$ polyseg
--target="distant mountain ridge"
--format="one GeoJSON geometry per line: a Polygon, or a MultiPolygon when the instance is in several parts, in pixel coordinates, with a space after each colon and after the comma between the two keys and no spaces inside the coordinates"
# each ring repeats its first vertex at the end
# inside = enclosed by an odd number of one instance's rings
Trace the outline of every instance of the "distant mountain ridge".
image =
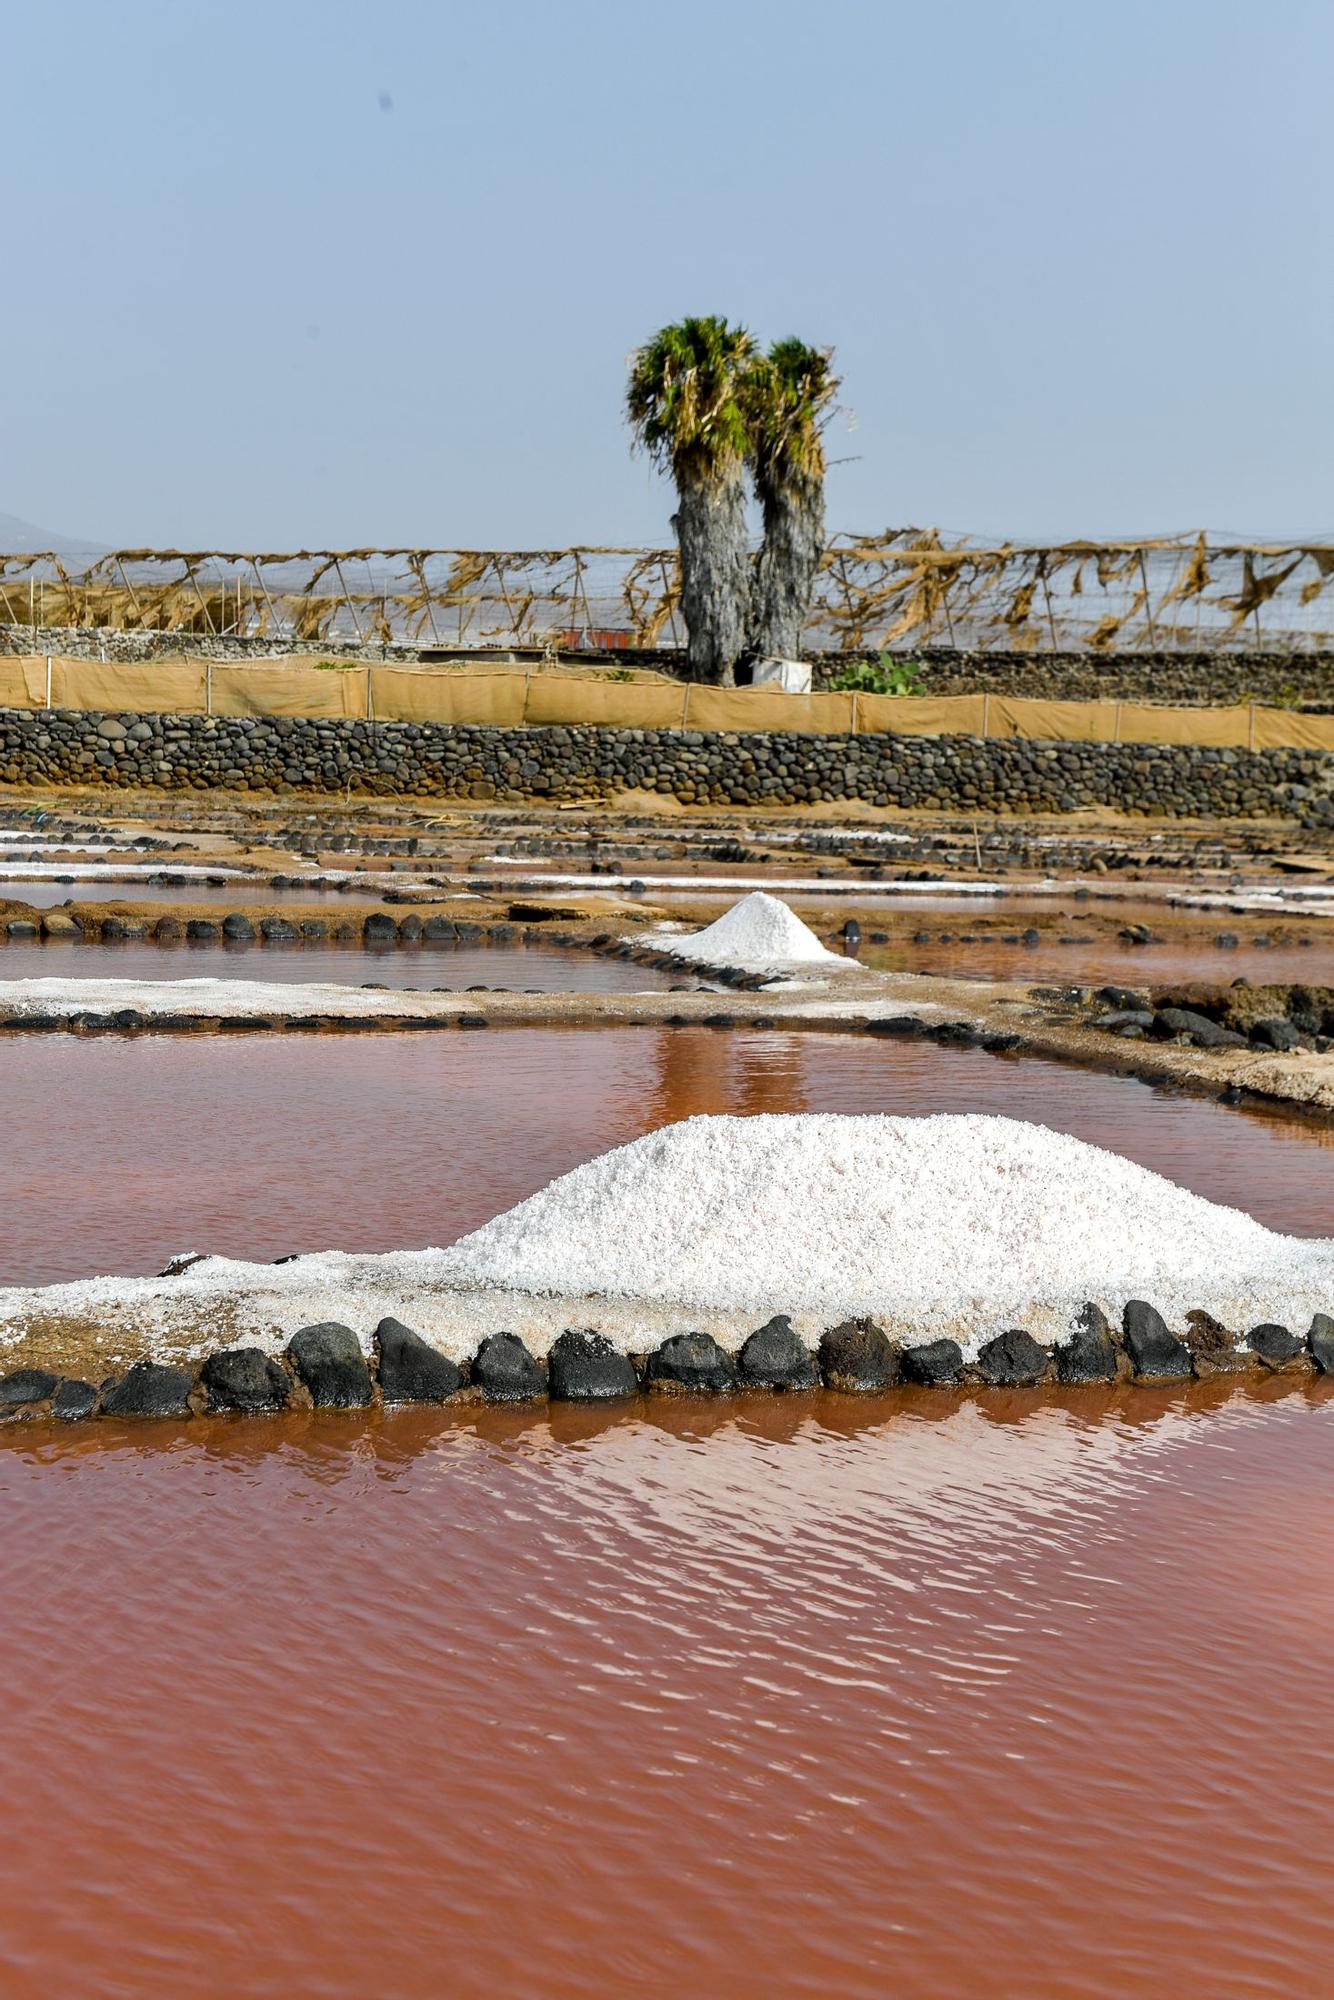
{"type": "Polygon", "coordinates": [[[0,511],[0,554],[31,554],[49,551],[63,557],[93,559],[107,552],[108,545],[40,527],[14,514],[0,511]]]}

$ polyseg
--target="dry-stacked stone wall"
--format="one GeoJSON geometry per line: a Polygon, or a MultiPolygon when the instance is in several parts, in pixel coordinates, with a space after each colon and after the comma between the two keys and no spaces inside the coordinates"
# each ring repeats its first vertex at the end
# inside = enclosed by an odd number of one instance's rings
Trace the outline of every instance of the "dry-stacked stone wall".
{"type": "Polygon", "coordinates": [[[1334,755],[1295,750],[1249,751],[1188,745],[1150,746],[973,738],[698,732],[561,726],[510,729],[364,721],[0,710],[0,783],[32,786],[70,784],[177,790],[313,791],[538,802],[601,798],[633,790],[666,795],[688,804],[757,808],[853,801],[881,807],[978,812],[1069,812],[1090,806],[1164,817],[1284,817],[1316,829],[1334,827],[1334,755]]]}
{"type": "Polygon", "coordinates": [[[96,1415],[119,1418],[257,1414],[290,1408],[347,1409],[413,1403],[557,1401],[609,1405],[647,1394],[719,1396],[739,1392],[791,1393],[822,1388],[845,1394],[876,1394],[903,1387],[944,1390],[1135,1383],[1169,1384],[1234,1375],[1296,1375],[1334,1372],[1334,1317],[1317,1313],[1304,1334],[1267,1321],[1236,1335],[1203,1311],[1191,1311],[1175,1330],[1149,1302],[1132,1299],[1115,1327],[1095,1303],[1086,1304],[1066,1340],[1050,1345],[1015,1327],[984,1341],[971,1361],[952,1338],[907,1345],[890,1339],[871,1318],[848,1320],[827,1329],[813,1351],[797,1336],[787,1315],[777,1314],[753,1331],[733,1354],[702,1332],[674,1334],[648,1353],[624,1354],[594,1328],[567,1328],[541,1359],[514,1333],[491,1334],[469,1360],[458,1364],[395,1318],[381,1320],[366,1352],[354,1329],[337,1321],[302,1327],[276,1358],[255,1347],[224,1348],[191,1363],[141,1361],[96,1383],[31,1365],[0,1376],[0,1423],[40,1418],[74,1422],[96,1415]]]}

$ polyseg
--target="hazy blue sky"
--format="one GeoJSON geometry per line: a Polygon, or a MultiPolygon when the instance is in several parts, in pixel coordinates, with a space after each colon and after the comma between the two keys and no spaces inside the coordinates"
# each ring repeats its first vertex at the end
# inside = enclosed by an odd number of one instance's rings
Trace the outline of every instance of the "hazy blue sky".
{"type": "Polygon", "coordinates": [[[718,310],[767,338],[792,332],[836,346],[855,427],[831,435],[830,525],[862,532],[909,522],[1033,537],[1217,528],[1278,535],[1334,531],[1334,263],[1328,222],[1334,178],[1334,8],[1327,1],[1085,0],[878,0],[598,0],[283,4],[285,0],[51,0],[12,13],[6,32],[3,509],[99,541],[260,548],[394,542],[512,547],[667,539],[670,492],[628,449],[620,405],[626,353],[667,317],[718,310]]]}

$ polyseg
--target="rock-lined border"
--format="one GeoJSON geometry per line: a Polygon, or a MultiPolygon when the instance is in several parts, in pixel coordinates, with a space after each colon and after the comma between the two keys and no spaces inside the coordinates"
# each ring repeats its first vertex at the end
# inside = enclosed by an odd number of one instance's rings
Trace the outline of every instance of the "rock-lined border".
{"type": "Polygon", "coordinates": [[[224,1347],[194,1365],[142,1360],[96,1384],[30,1366],[0,1377],[0,1423],[45,1418],[74,1423],[96,1416],[125,1419],[273,1413],[289,1408],[354,1409],[411,1404],[515,1403],[542,1400],[597,1404],[629,1401],[643,1394],[720,1396],[743,1391],[880,1393],[906,1385],[949,1390],[1136,1383],[1165,1384],[1230,1375],[1334,1374],[1334,1317],[1318,1312],[1305,1336],[1268,1321],[1236,1336],[1203,1310],[1188,1312],[1184,1334],[1175,1334],[1151,1303],[1128,1301],[1116,1331],[1096,1303],[1085,1304],[1068,1341],[1044,1346],[1023,1329],[1010,1329],[985,1342],[970,1362],[952,1338],[911,1345],[895,1344],[870,1318],[847,1320],[825,1332],[812,1352],[780,1313],[752,1333],[733,1356],[700,1331],[674,1335],[646,1354],[623,1354],[595,1329],[566,1329],[542,1360],[514,1333],[495,1333],[461,1366],[393,1317],[380,1321],[367,1356],[354,1330],[339,1322],[323,1322],[300,1329],[276,1359],[257,1347],[224,1347]]]}

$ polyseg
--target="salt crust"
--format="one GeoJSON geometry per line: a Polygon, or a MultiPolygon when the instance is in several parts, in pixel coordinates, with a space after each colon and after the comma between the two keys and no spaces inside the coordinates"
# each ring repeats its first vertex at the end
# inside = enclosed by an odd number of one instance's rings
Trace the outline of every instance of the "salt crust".
{"type": "Polygon", "coordinates": [[[286,984],[265,981],[206,977],[174,980],[102,979],[70,975],[0,981],[0,1009],[11,1015],[108,1011],[129,1008],[150,1017],[153,1013],[196,1014],[205,1017],[316,1015],[354,1017],[429,1015],[457,1008],[459,996],[409,991],[366,990],[330,983],[286,984]]]}
{"type": "Polygon", "coordinates": [[[104,1279],[0,1293],[0,1347],[37,1323],[95,1323],[109,1356],[125,1351],[194,1356],[223,1341],[248,1341],[276,1352],[300,1325],[333,1318],[353,1325],[366,1346],[381,1316],[401,1317],[457,1360],[470,1355],[488,1332],[513,1329],[542,1353],[565,1325],[597,1326],[622,1350],[644,1349],[674,1331],[707,1329],[731,1349],[772,1312],[786,1312],[809,1344],[834,1321],[864,1312],[906,1342],[953,1336],[970,1358],[983,1340],[1013,1325],[1046,1339],[1064,1337],[1086,1299],[1116,1318],[1128,1297],[1148,1298],[1178,1327],[1186,1311],[1202,1307],[1235,1331],[1272,1319],[1304,1332],[1314,1312],[1334,1310],[1334,1241],[1285,1238],[1241,1212],[1213,1204],[1121,1157],[1038,1125],[986,1116],[888,1117],[802,1114],[696,1118],[656,1131],[581,1166],[447,1249],[374,1255],[316,1252],[276,1267],[208,1257],[175,1279],[104,1279]]]}
{"type": "Polygon", "coordinates": [[[827,949],[811,929],[780,899],[759,890],[742,898],[721,917],[702,930],[683,936],[675,935],[661,942],[660,948],[668,954],[703,964],[755,969],[764,969],[809,963],[847,968],[851,961],[827,949]]]}
{"type": "MultiPolygon", "coordinates": [[[[7,880],[34,880],[67,874],[80,880],[142,881],[166,873],[192,880],[198,878],[219,878],[240,884],[248,882],[261,887],[265,879],[247,871],[220,865],[175,863],[169,859],[143,864],[117,861],[113,859],[82,862],[19,862],[0,857],[0,878],[7,880]]],[[[36,841],[29,844],[41,847],[43,843],[36,841]]]]}
{"type": "MultiPolygon", "coordinates": [[[[945,875],[930,879],[883,881],[867,880],[849,881],[812,876],[765,877],[771,889],[817,896],[823,899],[856,897],[858,901],[913,895],[947,896],[960,898],[1069,893],[1073,882],[1048,879],[1020,885],[998,881],[960,881],[945,875]]],[[[740,875],[666,874],[637,870],[632,877],[614,878],[586,873],[545,871],[540,857],[530,857],[522,863],[525,878],[543,885],[592,890],[603,895],[625,889],[628,880],[640,881],[656,900],[665,894],[748,889],[755,878],[740,875]]],[[[407,876],[342,875],[326,870],[321,875],[328,882],[348,880],[361,884],[384,882],[402,888],[407,876]]]]}

